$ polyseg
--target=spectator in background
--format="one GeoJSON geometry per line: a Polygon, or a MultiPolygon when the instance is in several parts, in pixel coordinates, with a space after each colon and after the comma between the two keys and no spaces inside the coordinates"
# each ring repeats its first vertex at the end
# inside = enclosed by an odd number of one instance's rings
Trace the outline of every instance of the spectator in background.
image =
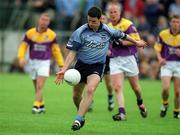
{"type": "Polygon", "coordinates": [[[148,74],[147,78],[148,77],[151,79],[158,79],[159,77],[158,72],[159,74],[159,66],[156,58],[156,54],[154,50],[154,45],[156,41],[156,39],[154,35],[153,34],[149,34],[147,38],[146,37],[146,41],[148,45],[145,49],[144,47],[144,53],[146,58],[147,56],[149,67],[148,74]]]}
{"type": "Polygon", "coordinates": [[[74,30],[76,27],[78,20],[77,21],[73,19],[76,19],[77,16],[77,20],[79,18],[80,14],[80,4],[79,0],[55,0],[57,12],[56,14],[57,18],[57,28],[61,30],[67,31],[74,30]]]}
{"type": "Polygon", "coordinates": [[[158,0],[146,0],[145,3],[144,11],[144,15],[146,16],[147,21],[150,25],[151,26],[151,30],[153,30],[155,27],[157,23],[158,18],[160,14],[161,9],[160,7],[160,3],[159,5],[158,0]]]}
{"type": "Polygon", "coordinates": [[[142,38],[146,38],[150,33],[150,26],[146,19],[147,18],[143,15],[139,17],[138,18],[137,29],[139,33],[142,38]]]}
{"type": "Polygon", "coordinates": [[[170,16],[169,15],[168,12],[169,8],[169,4],[170,6],[172,2],[173,3],[174,0],[159,0],[159,2],[161,5],[163,10],[162,15],[166,17],[170,16]]]}
{"type": "Polygon", "coordinates": [[[139,63],[140,77],[143,78],[158,79],[159,68],[156,58],[156,53],[154,51],[153,47],[155,43],[156,40],[154,35],[150,34],[149,33],[147,37],[146,38],[146,40],[148,45],[147,47],[143,49],[139,49],[138,51],[139,55],[139,63]]]}
{"type": "Polygon", "coordinates": [[[48,13],[51,20],[51,25],[50,23],[49,27],[53,27],[53,25],[55,17],[55,10],[51,7],[50,7],[46,1],[47,0],[29,0],[30,9],[31,13],[30,11],[30,16],[27,23],[28,27],[27,25],[28,29],[29,27],[33,27],[35,25],[42,13],[46,12],[48,13]]]}
{"type": "Polygon", "coordinates": [[[156,26],[152,32],[152,35],[153,33],[156,37],[158,35],[160,31],[168,27],[168,25],[167,18],[164,16],[159,16],[158,19],[157,25],[156,26]]]}
{"type": "Polygon", "coordinates": [[[85,23],[87,22],[87,15],[88,11],[92,6],[96,6],[101,7],[101,3],[102,4],[100,0],[80,0],[80,3],[81,7],[80,5],[81,12],[80,10],[81,14],[81,19],[79,21],[78,26],[80,26],[85,23]]]}
{"type": "Polygon", "coordinates": [[[23,68],[19,66],[18,59],[16,57],[11,64],[9,70],[10,73],[14,72],[23,73],[24,73],[24,69],[23,68]]]}
{"type": "Polygon", "coordinates": [[[175,2],[170,4],[169,9],[169,16],[172,16],[174,14],[180,14],[180,0],[175,0],[175,2]]]}
{"type": "Polygon", "coordinates": [[[101,1],[102,5],[102,10],[105,11],[106,11],[106,8],[107,4],[111,2],[112,3],[116,3],[114,4],[119,3],[121,3],[123,5],[124,4],[124,0],[101,0],[102,2],[101,1]]]}
{"type": "Polygon", "coordinates": [[[15,6],[22,6],[26,4],[27,4],[28,0],[15,0],[15,6]]]}
{"type": "MultiPolygon", "coordinates": [[[[142,16],[144,12],[144,4],[143,0],[125,0],[123,7],[124,7],[124,15],[126,19],[128,15],[129,16],[130,13],[132,17],[132,18],[137,19],[137,17],[142,16]]],[[[129,17],[128,19],[130,19],[129,17]]]]}

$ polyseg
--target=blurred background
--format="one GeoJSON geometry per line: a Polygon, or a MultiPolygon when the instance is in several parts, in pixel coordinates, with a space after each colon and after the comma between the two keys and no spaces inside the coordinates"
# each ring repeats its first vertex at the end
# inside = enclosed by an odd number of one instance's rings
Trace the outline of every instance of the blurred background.
{"type": "MultiPolygon", "coordinates": [[[[86,18],[87,12],[89,8],[95,5],[101,7],[104,12],[106,11],[106,7],[109,2],[120,3],[123,9],[123,16],[128,19],[130,19],[134,23],[140,34],[141,38],[148,42],[149,46],[143,50],[139,50],[139,61],[140,77],[143,78],[155,79],[159,79],[159,66],[156,59],[155,52],[153,48],[155,42],[158,34],[161,30],[168,27],[168,17],[173,14],[180,14],[180,0],[0,0],[0,72],[21,72],[21,73],[25,72],[18,68],[16,59],[18,47],[22,39],[24,32],[30,28],[35,26],[40,14],[44,12],[48,12],[51,18],[50,28],[54,30],[57,34],[59,44],[62,50],[63,56],[66,57],[67,51],[65,48],[68,39],[72,32],[82,24],[86,23],[86,18]]],[[[52,62],[52,72],[56,72],[54,70],[55,65],[52,62]]]]}

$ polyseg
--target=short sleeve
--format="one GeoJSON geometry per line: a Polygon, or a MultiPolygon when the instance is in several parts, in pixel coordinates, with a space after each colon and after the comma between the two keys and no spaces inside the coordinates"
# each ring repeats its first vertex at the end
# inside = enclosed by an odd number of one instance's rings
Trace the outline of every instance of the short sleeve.
{"type": "Polygon", "coordinates": [[[70,38],[67,44],[66,48],[70,49],[71,50],[75,50],[75,51],[79,50],[80,47],[81,49],[82,44],[81,37],[80,33],[77,31],[73,32],[73,33],[70,38]]]}

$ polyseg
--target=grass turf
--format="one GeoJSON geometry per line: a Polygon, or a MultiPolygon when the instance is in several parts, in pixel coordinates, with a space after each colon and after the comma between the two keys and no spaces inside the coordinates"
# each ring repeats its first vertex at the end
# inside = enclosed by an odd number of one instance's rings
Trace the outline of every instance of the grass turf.
{"type": "Polygon", "coordinates": [[[72,93],[71,86],[68,86],[65,82],[63,85],[57,86],[53,83],[54,77],[50,77],[47,81],[44,88],[44,96],[47,113],[45,114],[38,114],[34,115],[31,113],[31,109],[34,97],[34,91],[33,86],[31,80],[28,75],[20,74],[0,74],[0,135],[113,135],[179,135],[180,131],[180,120],[174,119],[172,111],[173,109],[173,87],[171,87],[170,101],[170,105],[166,118],[159,118],[159,109],[161,105],[161,81],[145,80],[141,80],[141,85],[143,89],[143,94],[145,103],[148,109],[148,118],[144,119],[140,117],[139,111],[136,105],[136,99],[131,89],[127,80],[125,82],[125,98],[127,117],[127,121],[119,122],[115,122],[111,119],[113,114],[117,113],[117,103],[115,109],[111,112],[107,112],[107,93],[105,87],[104,82],[100,83],[100,84],[95,94],[93,108],[93,112],[87,114],[85,126],[80,130],[75,132],[70,130],[73,121],[76,114],[76,109],[72,101],[72,93]]]}

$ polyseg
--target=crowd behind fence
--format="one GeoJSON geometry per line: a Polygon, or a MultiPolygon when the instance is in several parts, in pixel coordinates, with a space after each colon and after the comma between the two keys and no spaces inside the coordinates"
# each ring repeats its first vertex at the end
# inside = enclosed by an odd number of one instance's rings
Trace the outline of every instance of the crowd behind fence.
{"type": "MultiPolygon", "coordinates": [[[[5,45],[4,41],[5,41],[8,35],[5,34],[7,30],[10,31],[16,31],[14,32],[24,31],[36,25],[37,20],[41,13],[48,12],[50,16],[52,21],[49,27],[57,32],[59,42],[61,46],[64,56],[66,56],[66,52],[65,45],[72,31],[78,27],[86,22],[86,17],[87,11],[90,7],[95,5],[101,7],[104,12],[106,11],[106,6],[109,2],[118,3],[122,5],[124,17],[133,21],[141,37],[146,40],[149,46],[143,50],[139,50],[139,54],[138,57],[139,59],[140,77],[145,78],[158,79],[159,70],[159,66],[157,62],[155,52],[153,48],[157,36],[160,31],[168,27],[168,17],[173,14],[180,14],[180,0],[8,0],[1,2],[0,7],[0,42],[0,54],[1,72],[4,65],[16,65],[16,61],[10,63],[3,60],[6,52],[4,49],[5,45]]],[[[13,71],[11,66],[9,71],[13,71]]]]}

